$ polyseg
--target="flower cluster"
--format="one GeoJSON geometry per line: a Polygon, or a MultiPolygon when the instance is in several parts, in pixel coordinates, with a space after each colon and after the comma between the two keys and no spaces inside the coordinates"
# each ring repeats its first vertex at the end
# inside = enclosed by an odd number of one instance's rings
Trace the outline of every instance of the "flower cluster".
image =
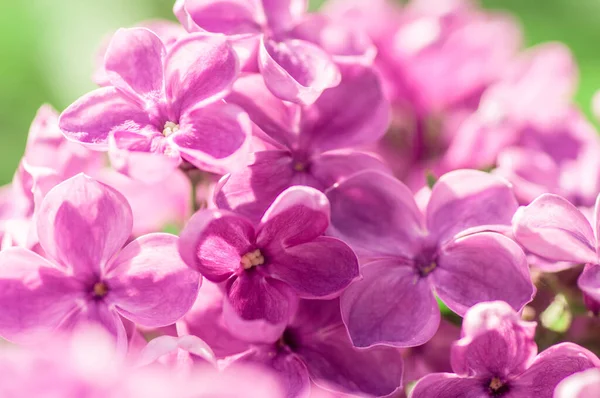
{"type": "Polygon", "coordinates": [[[11,185],[0,190],[0,337],[8,342],[0,352],[0,396],[154,398],[245,397],[280,398],[384,396],[421,398],[500,397],[594,398],[600,392],[600,320],[600,136],[571,101],[578,72],[568,49],[556,43],[522,51],[519,25],[508,15],[484,11],[468,0],[413,0],[402,6],[386,0],[331,0],[318,12],[308,13],[306,0],[178,0],[173,11],[179,22],[153,21],[117,31],[100,50],[93,80],[100,86],[59,113],[44,104],[32,123],[25,152],[11,185]]]}

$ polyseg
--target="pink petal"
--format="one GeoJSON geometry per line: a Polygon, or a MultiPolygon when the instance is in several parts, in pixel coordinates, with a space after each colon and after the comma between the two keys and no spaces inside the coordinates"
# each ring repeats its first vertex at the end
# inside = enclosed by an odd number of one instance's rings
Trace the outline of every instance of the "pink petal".
{"type": "Polygon", "coordinates": [[[156,34],[145,28],[133,28],[129,29],[119,29],[112,38],[105,55],[105,68],[109,79],[112,85],[131,94],[134,98],[139,97],[142,107],[145,101],[157,103],[162,99],[163,91],[163,63],[166,52],[164,44],[156,34]]]}
{"type": "Polygon", "coordinates": [[[550,260],[584,263],[596,263],[598,259],[595,248],[595,239],[593,230],[585,216],[574,206],[565,199],[559,196],[551,194],[544,194],[535,200],[528,206],[519,210],[513,221],[515,240],[529,251],[550,260]]]}
{"type": "Polygon", "coordinates": [[[470,307],[479,302],[501,300],[506,302],[518,311],[526,304],[532,300],[536,290],[532,283],[526,257],[519,245],[505,236],[491,232],[483,232],[466,236],[453,241],[441,249],[438,260],[436,269],[430,274],[438,295],[445,304],[456,313],[463,315],[470,307]]]}
{"type": "Polygon", "coordinates": [[[308,7],[308,0],[261,0],[264,14],[265,14],[269,27],[274,31],[283,31],[287,30],[296,24],[307,11],[308,7]]]}
{"type": "Polygon", "coordinates": [[[116,189],[123,194],[131,205],[133,213],[133,235],[137,237],[149,233],[160,230],[167,225],[174,225],[183,227],[185,221],[189,218],[190,208],[190,185],[189,180],[183,172],[177,170],[166,179],[152,184],[148,184],[133,180],[108,168],[101,171],[98,180],[116,189]],[[168,183],[169,189],[163,189],[168,183]],[[152,197],[152,201],[147,200],[152,197]]]}
{"type": "Polygon", "coordinates": [[[37,216],[37,230],[40,243],[48,256],[64,266],[72,269],[77,277],[88,277],[100,274],[109,261],[123,246],[131,234],[133,219],[131,208],[124,196],[115,190],[80,173],[54,187],[46,196],[40,206],[37,216]]]}
{"type": "Polygon", "coordinates": [[[518,203],[508,182],[500,178],[481,171],[471,170],[458,170],[443,175],[436,183],[433,188],[427,210],[427,226],[431,234],[435,236],[440,243],[452,238],[456,234],[471,227],[486,225],[510,225],[513,216],[518,207],[518,203]]]}
{"type": "Polygon", "coordinates": [[[558,344],[551,347],[539,354],[531,367],[511,383],[511,393],[515,393],[515,397],[522,398],[534,396],[545,397],[551,397],[558,383],[572,374],[592,368],[597,368],[600,364],[600,362],[595,355],[586,349],[575,344],[566,342],[558,344]]]}
{"type": "Polygon", "coordinates": [[[84,299],[84,287],[76,280],[67,275],[43,258],[33,252],[20,248],[9,248],[0,252],[0,313],[0,335],[10,341],[20,343],[39,341],[61,325],[78,307],[77,301],[84,299]]]}
{"type": "Polygon", "coordinates": [[[241,266],[241,257],[253,249],[254,237],[254,229],[248,220],[232,212],[217,210],[206,209],[198,212],[190,219],[181,234],[179,242],[179,254],[188,266],[200,272],[210,281],[219,283],[224,281],[234,274],[241,266]]]}
{"type": "Polygon", "coordinates": [[[420,278],[413,268],[411,264],[402,263],[401,260],[380,260],[363,265],[361,269],[363,278],[350,285],[341,296],[341,307],[342,315],[354,345],[359,348],[382,344],[404,347],[419,346],[433,337],[439,325],[440,315],[436,300],[426,279],[420,278]]]}
{"type": "Polygon", "coordinates": [[[412,398],[482,398],[490,396],[482,381],[475,378],[462,378],[454,374],[448,373],[432,373],[419,380],[415,386],[410,396],[412,398]]]}
{"type": "Polygon", "coordinates": [[[273,254],[290,247],[311,241],[324,233],[328,226],[330,210],[329,203],[324,194],[313,188],[298,186],[293,186],[281,193],[265,213],[261,220],[257,233],[257,245],[273,254]]]}
{"type": "Polygon", "coordinates": [[[600,369],[590,369],[585,371],[573,374],[572,376],[568,377],[559,383],[554,393],[556,398],[592,398],[600,395],[600,369]]]}
{"type": "Polygon", "coordinates": [[[375,170],[390,174],[392,173],[379,157],[371,153],[348,149],[328,151],[312,158],[310,162],[310,173],[321,185],[322,189],[326,189],[343,180],[343,179],[363,170],[375,170]]]}
{"type": "Polygon", "coordinates": [[[152,135],[142,134],[119,130],[112,133],[109,137],[109,157],[113,168],[122,173],[136,180],[150,184],[165,180],[173,174],[182,161],[179,151],[161,135],[157,134],[152,135]]]}
{"type": "Polygon", "coordinates": [[[291,335],[296,337],[303,342],[296,347],[296,352],[305,364],[313,381],[318,385],[332,390],[356,394],[368,394],[368,396],[387,396],[399,388],[402,381],[403,365],[402,356],[399,350],[393,347],[378,346],[367,349],[358,349],[353,346],[341,318],[339,299],[327,301],[319,300],[304,300],[300,303],[298,313],[294,322],[290,327],[291,335]]]}
{"type": "Polygon", "coordinates": [[[351,246],[359,256],[373,257],[390,256],[400,256],[409,258],[416,254],[420,248],[421,242],[426,233],[423,224],[423,217],[414,200],[411,191],[403,184],[387,174],[374,171],[366,171],[358,173],[335,185],[326,192],[332,208],[331,223],[328,234],[340,238],[351,246]]]}
{"type": "Polygon", "coordinates": [[[255,34],[259,33],[261,27],[256,20],[257,15],[257,11],[251,2],[243,0],[187,0],[181,1],[182,7],[176,15],[188,31],[194,31],[199,29],[217,33],[222,33],[229,36],[240,35],[255,34]]]}
{"type": "Polygon", "coordinates": [[[242,168],[246,163],[250,150],[249,146],[252,127],[247,114],[240,108],[231,104],[218,103],[211,106],[193,109],[183,115],[180,120],[180,131],[172,136],[173,143],[177,145],[183,157],[198,168],[221,174],[233,170],[242,168]]]}
{"type": "Polygon", "coordinates": [[[323,92],[316,102],[303,112],[302,127],[300,138],[301,146],[310,150],[319,151],[357,146],[376,142],[385,134],[389,126],[390,118],[390,105],[383,93],[379,78],[372,68],[355,67],[344,69],[343,78],[340,84],[323,92]]]}
{"type": "Polygon", "coordinates": [[[264,80],[260,74],[247,74],[237,79],[233,87],[233,91],[226,99],[227,102],[236,104],[243,108],[249,115],[251,120],[271,139],[275,141],[282,146],[288,148],[292,148],[297,139],[297,133],[295,130],[298,124],[298,115],[300,111],[300,107],[296,104],[292,104],[282,100],[275,96],[266,86],[264,80]]]}
{"type": "Polygon", "coordinates": [[[286,326],[290,321],[296,310],[298,298],[292,289],[286,284],[277,280],[262,275],[260,271],[252,269],[244,272],[227,285],[227,295],[223,311],[224,323],[231,333],[238,338],[250,342],[274,342],[281,336],[286,326]]]}
{"type": "Polygon", "coordinates": [[[186,266],[179,256],[177,250],[177,237],[169,234],[155,233],[144,236],[133,241],[124,248],[107,270],[105,281],[109,289],[108,297],[115,306],[117,311],[126,318],[145,327],[160,327],[172,324],[183,316],[192,306],[197,296],[201,277],[197,272],[186,266]]]}
{"type": "Polygon", "coordinates": [[[276,255],[272,255],[269,265],[269,273],[275,278],[281,280],[291,286],[301,298],[324,298],[340,293],[355,279],[359,276],[359,265],[355,254],[345,243],[337,239],[328,237],[320,237],[312,241],[291,247],[276,255]]]}
{"type": "Polygon", "coordinates": [[[295,172],[293,166],[293,159],[287,151],[274,150],[257,152],[253,156],[253,161],[246,167],[223,178],[216,189],[215,200],[218,207],[235,211],[258,223],[263,214],[280,193],[292,185],[295,172]]]}
{"type": "Polygon", "coordinates": [[[586,294],[596,300],[600,301],[600,264],[587,264],[579,277],[578,281],[578,285],[581,290],[586,294]]]}
{"type": "Polygon", "coordinates": [[[516,311],[503,301],[478,303],[468,311],[464,319],[463,338],[453,344],[451,356],[452,368],[456,373],[465,376],[473,376],[484,378],[494,375],[498,377],[508,378],[522,373],[530,364],[538,352],[534,338],[536,322],[524,322],[516,311]]]}
{"type": "MultiPolygon", "coordinates": [[[[235,54],[225,38],[217,36],[212,36],[205,34],[192,34],[179,41],[170,49],[165,60],[166,95],[175,117],[178,117],[193,107],[201,107],[216,102],[226,96],[238,74],[238,62],[235,54]]],[[[172,120],[175,124],[179,120],[172,120]]]]}
{"type": "Polygon", "coordinates": [[[269,39],[262,39],[259,49],[259,66],[268,88],[278,97],[284,100],[306,105],[313,104],[325,89],[337,86],[341,80],[340,71],[328,54],[318,47],[308,42],[301,40],[293,40],[277,41],[269,39]]]}
{"type": "Polygon", "coordinates": [[[85,95],[72,104],[60,115],[59,126],[67,138],[85,145],[96,150],[108,150],[108,137],[110,132],[118,129],[130,132],[139,132],[150,127],[150,121],[147,114],[136,104],[127,98],[113,86],[95,90],[85,95]]]}

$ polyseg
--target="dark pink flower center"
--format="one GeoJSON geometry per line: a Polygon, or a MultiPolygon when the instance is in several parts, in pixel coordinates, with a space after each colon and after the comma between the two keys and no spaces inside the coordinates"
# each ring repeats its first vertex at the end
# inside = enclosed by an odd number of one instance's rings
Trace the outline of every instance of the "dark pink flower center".
{"type": "Polygon", "coordinates": [[[494,397],[498,397],[504,395],[509,389],[507,384],[498,377],[494,377],[489,381],[488,388],[490,396],[494,397]]]}
{"type": "Polygon", "coordinates": [[[425,247],[421,252],[415,259],[415,264],[417,271],[421,277],[426,277],[437,268],[437,248],[433,247],[425,247]]]}

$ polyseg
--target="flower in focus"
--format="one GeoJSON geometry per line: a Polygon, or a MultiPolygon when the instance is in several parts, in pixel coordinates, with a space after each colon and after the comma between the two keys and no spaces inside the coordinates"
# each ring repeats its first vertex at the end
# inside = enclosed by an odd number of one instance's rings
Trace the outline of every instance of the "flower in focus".
{"type": "Polygon", "coordinates": [[[132,212],[125,198],[115,190],[80,174],[56,186],[45,196],[36,216],[36,226],[40,244],[47,258],[23,248],[10,248],[0,252],[0,307],[8,310],[0,312],[0,336],[15,342],[33,342],[55,329],[69,329],[82,322],[96,322],[115,336],[120,347],[127,346],[127,337],[121,316],[145,327],[157,327],[172,324],[184,315],[195,300],[201,276],[184,265],[177,253],[177,236],[158,233],[145,235],[124,246],[132,232],[132,212]]]}
{"type": "Polygon", "coordinates": [[[341,75],[333,56],[335,54],[367,58],[372,51],[368,38],[342,26],[334,26],[325,16],[311,17],[306,14],[307,0],[253,0],[229,1],[179,0],[175,6],[175,12],[183,26],[189,31],[204,31],[221,34],[229,38],[241,59],[249,63],[250,70],[257,64],[268,88],[275,96],[284,100],[307,105],[312,104],[325,89],[337,86],[340,82],[341,75]]]}
{"type": "Polygon", "coordinates": [[[182,232],[179,247],[180,256],[189,266],[198,271],[211,282],[225,284],[227,298],[224,310],[224,319],[231,332],[248,341],[270,339],[278,336],[294,314],[298,298],[328,298],[338,294],[353,280],[358,276],[358,263],[355,255],[345,243],[335,238],[321,236],[329,225],[329,204],[323,193],[308,187],[292,187],[282,193],[268,209],[256,227],[247,218],[225,210],[202,210],[195,214],[182,232]]]}
{"type": "Polygon", "coordinates": [[[411,398],[505,397],[529,397],[552,398],[555,387],[560,381],[574,373],[600,366],[600,360],[592,353],[580,346],[570,343],[557,344],[537,355],[537,347],[533,339],[536,323],[522,321],[519,315],[508,304],[501,302],[489,302],[475,305],[465,315],[461,339],[454,344],[451,355],[452,366],[455,373],[433,373],[420,380],[412,391],[411,398]]]}
{"type": "Polygon", "coordinates": [[[229,171],[239,162],[243,163],[247,154],[251,127],[247,115],[234,105],[222,102],[238,74],[237,59],[232,49],[223,38],[198,34],[190,35],[180,40],[167,51],[159,36],[144,28],[120,29],[112,38],[105,57],[105,66],[111,85],[86,94],[66,109],[60,116],[59,125],[68,138],[96,150],[108,150],[114,168],[134,178],[150,182],[160,181],[170,175],[184,160],[203,170],[222,173],[229,171]]]}
{"type": "Polygon", "coordinates": [[[419,209],[409,189],[391,176],[372,171],[360,172],[337,184],[326,192],[332,207],[330,235],[338,237],[350,245],[362,259],[361,278],[345,290],[341,298],[342,316],[356,347],[366,347],[378,344],[389,344],[405,347],[416,346],[426,342],[436,333],[440,320],[440,311],[433,292],[453,311],[461,315],[478,302],[502,299],[518,310],[532,299],[535,291],[523,251],[514,241],[498,233],[477,231],[494,229],[496,225],[509,226],[513,215],[517,208],[517,203],[509,184],[499,178],[483,172],[471,170],[458,170],[442,176],[434,185],[424,215],[419,209]]]}
{"type": "Polygon", "coordinates": [[[240,78],[227,100],[240,106],[246,110],[257,127],[254,134],[265,149],[255,152],[251,163],[246,167],[225,177],[217,189],[215,201],[219,208],[230,209],[240,213],[253,220],[257,220],[278,195],[287,188],[294,185],[305,185],[324,190],[342,178],[364,169],[375,169],[387,171],[387,167],[374,155],[350,148],[374,142],[384,134],[389,121],[389,106],[382,93],[378,78],[370,68],[344,68],[344,78],[338,87],[326,90],[315,104],[303,107],[281,101],[268,92],[259,76],[253,75],[240,78]]]}

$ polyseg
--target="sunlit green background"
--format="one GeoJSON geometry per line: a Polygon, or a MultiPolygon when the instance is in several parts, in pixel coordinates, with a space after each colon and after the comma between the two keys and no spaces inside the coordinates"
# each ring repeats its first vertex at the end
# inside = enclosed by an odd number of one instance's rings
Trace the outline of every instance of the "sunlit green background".
{"type": "MultiPolygon", "coordinates": [[[[171,10],[174,0],[36,0],[26,1],[0,0],[0,183],[9,182],[21,155],[29,124],[38,107],[46,101],[60,110],[82,94],[94,87],[90,79],[94,54],[103,37],[119,27],[131,25],[143,19],[163,17],[172,18],[171,10]]],[[[561,40],[571,47],[580,65],[581,77],[581,86],[577,96],[578,103],[589,113],[591,96],[600,85],[600,0],[482,0],[485,7],[506,9],[515,13],[522,20],[528,45],[550,40],[561,40]]],[[[313,8],[323,1],[315,0],[313,8]]]]}

